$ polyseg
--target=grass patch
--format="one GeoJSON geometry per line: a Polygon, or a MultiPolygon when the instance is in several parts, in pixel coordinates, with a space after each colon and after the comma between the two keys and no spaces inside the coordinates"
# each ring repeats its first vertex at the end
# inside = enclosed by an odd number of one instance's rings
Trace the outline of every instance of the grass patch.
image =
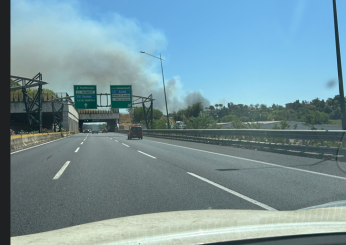
{"type": "Polygon", "coordinates": [[[342,119],[334,119],[336,120],[329,119],[329,123],[327,124],[322,124],[325,125],[334,125],[341,126],[342,125],[341,120],[342,119]]]}

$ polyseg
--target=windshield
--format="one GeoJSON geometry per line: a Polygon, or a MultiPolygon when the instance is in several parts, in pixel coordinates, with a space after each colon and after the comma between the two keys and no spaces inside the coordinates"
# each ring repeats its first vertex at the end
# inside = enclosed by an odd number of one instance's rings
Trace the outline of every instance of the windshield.
{"type": "Polygon", "coordinates": [[[293,0],[289,1],[255,0],[177,1],[127,1],[65,0],[59,1],[11,0],[10,144],[11,150],[11,237],[39,233],[103,220],[166,212],[201,210],[245,210],[292,211],[346,199],[346,120],[342,70],[345,75],[346,53],[346,1],[337,0],[335,13],[332,0],[293,0]]]}

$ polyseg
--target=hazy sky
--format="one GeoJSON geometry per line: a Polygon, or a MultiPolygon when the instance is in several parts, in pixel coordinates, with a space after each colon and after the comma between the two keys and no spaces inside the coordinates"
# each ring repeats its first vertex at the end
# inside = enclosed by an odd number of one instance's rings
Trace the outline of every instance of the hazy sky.
{"type": "MultiPolygon", "coordinates": [[[[83,1],[41,1],[11,0],[11,75],[32,77],[41,71],[44,80],[50,84],[45,86],[59,92],[67,92],[73,95],[73,85],[82,84],[97,84],[99,93],[109,92],[109,85],[122,84],[132,84],[135,95],[147,96],[153,94],[155,106],[165,112],[160,60],[140,53],[141,50],[165,58],[163,64],[169,111],[177,110],[197,101],[203,102],[204,106],[211,104],[232,102],[236,104],[283,104],[297,100],[311,100],[317,97],[326,99],[339,93],[337,81],[337,72],[332,0],[220,0],[210,1],[194,0],[156,1],[148,0],[116,1],[89,0],[83,1]],[[327,87],[329,81],[334,81],[335,86],[327,87]]],[[[337,0],[339,30],[344,76],[345,81],[346,43],[346,1],[337,0]]]]}

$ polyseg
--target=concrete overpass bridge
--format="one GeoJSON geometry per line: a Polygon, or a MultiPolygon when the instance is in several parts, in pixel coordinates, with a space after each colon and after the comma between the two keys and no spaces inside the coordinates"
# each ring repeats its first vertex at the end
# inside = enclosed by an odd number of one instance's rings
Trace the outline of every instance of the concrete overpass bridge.
{"type": "MultiPolygon", "coordinates": [[[[42,128],[45,128],[53,130],[54,124],[54,118],[55,114],[58,114],[61,121],[61,127],[68,131],[79,131],[79,116],[73,105],[71,105],[67,102],[63,102],[59,104],[55,103],[56,112],[53,112],[52,104],[51,102],[43,101],[42,104],[42,128]],[[63,103],[63,107],[61,111],[58,110],[62,107],[63,103]]],[[[10,103],[10,108],[11,128],[16,131],[21,129],[26,130],[30,130],[27,121],[27,115],[24,101],[16,101],[10,103]]]]}
{"type": "MultiPolygon", "coordinates": [[[[42,101],[42,128],[45,128],[53,130],[54,124],[54,114],[60,114],[61,118],[61,125],[65,130],[70,131],[78,131],[83,128],[83,123],[98,122],[103,122],[107,123],[107,130],[110,132],[114,132],[119,122],[119,109],[114,112],[109,110],[76,110],[73,105],[66,102],[59,103],[55,103],[55,109],[63,109],[59,112],[53,112],[52,102],[46,101],[42,101]]],[[[26,130],[30,130],[27,121],[27,117],[26,112],[25,103],[19,99],[19,100],[10,102],[10,110],[11,126],[13,130],[17,131],[21,129],[26,130]]]]}

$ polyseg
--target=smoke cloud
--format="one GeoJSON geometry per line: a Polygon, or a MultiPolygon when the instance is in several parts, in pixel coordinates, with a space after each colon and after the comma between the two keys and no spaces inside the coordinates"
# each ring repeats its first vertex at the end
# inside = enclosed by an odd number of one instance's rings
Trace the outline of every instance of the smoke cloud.
{"type": "MultiPolygon", "coordinates": [[[[117,14],[108,15],[97,21],[90,18],[82,13],[79,2],[75,1],[67,3],[63,1],[38,1],[12,0],[11,5],[11,75],[27,77],[32,77],[41,71],[44,80],[50,84],[43,87],[59,92],[66,92],[73,96],[73,85],[97,85],[97,93],[109,93],[110,85],[125,85],[132,84],[134,95],[145,96],[152,94],[155,100],[153,106],[165,113],[165,102],[161,75],[158,61],[151,59],[146,55],[139,52],[141,50],[154,54],[158,53],[167,48],[168,43],[163,33],[151,27],[141,25],[135,20],[125,18],[117,14]]],[[[205,107],[211,103],[198,92],[184,92],[179,76],[166,80],[166,92],[169,112],[183,108],[190,104],[198,101],[202,102],[205,107]]]]}

